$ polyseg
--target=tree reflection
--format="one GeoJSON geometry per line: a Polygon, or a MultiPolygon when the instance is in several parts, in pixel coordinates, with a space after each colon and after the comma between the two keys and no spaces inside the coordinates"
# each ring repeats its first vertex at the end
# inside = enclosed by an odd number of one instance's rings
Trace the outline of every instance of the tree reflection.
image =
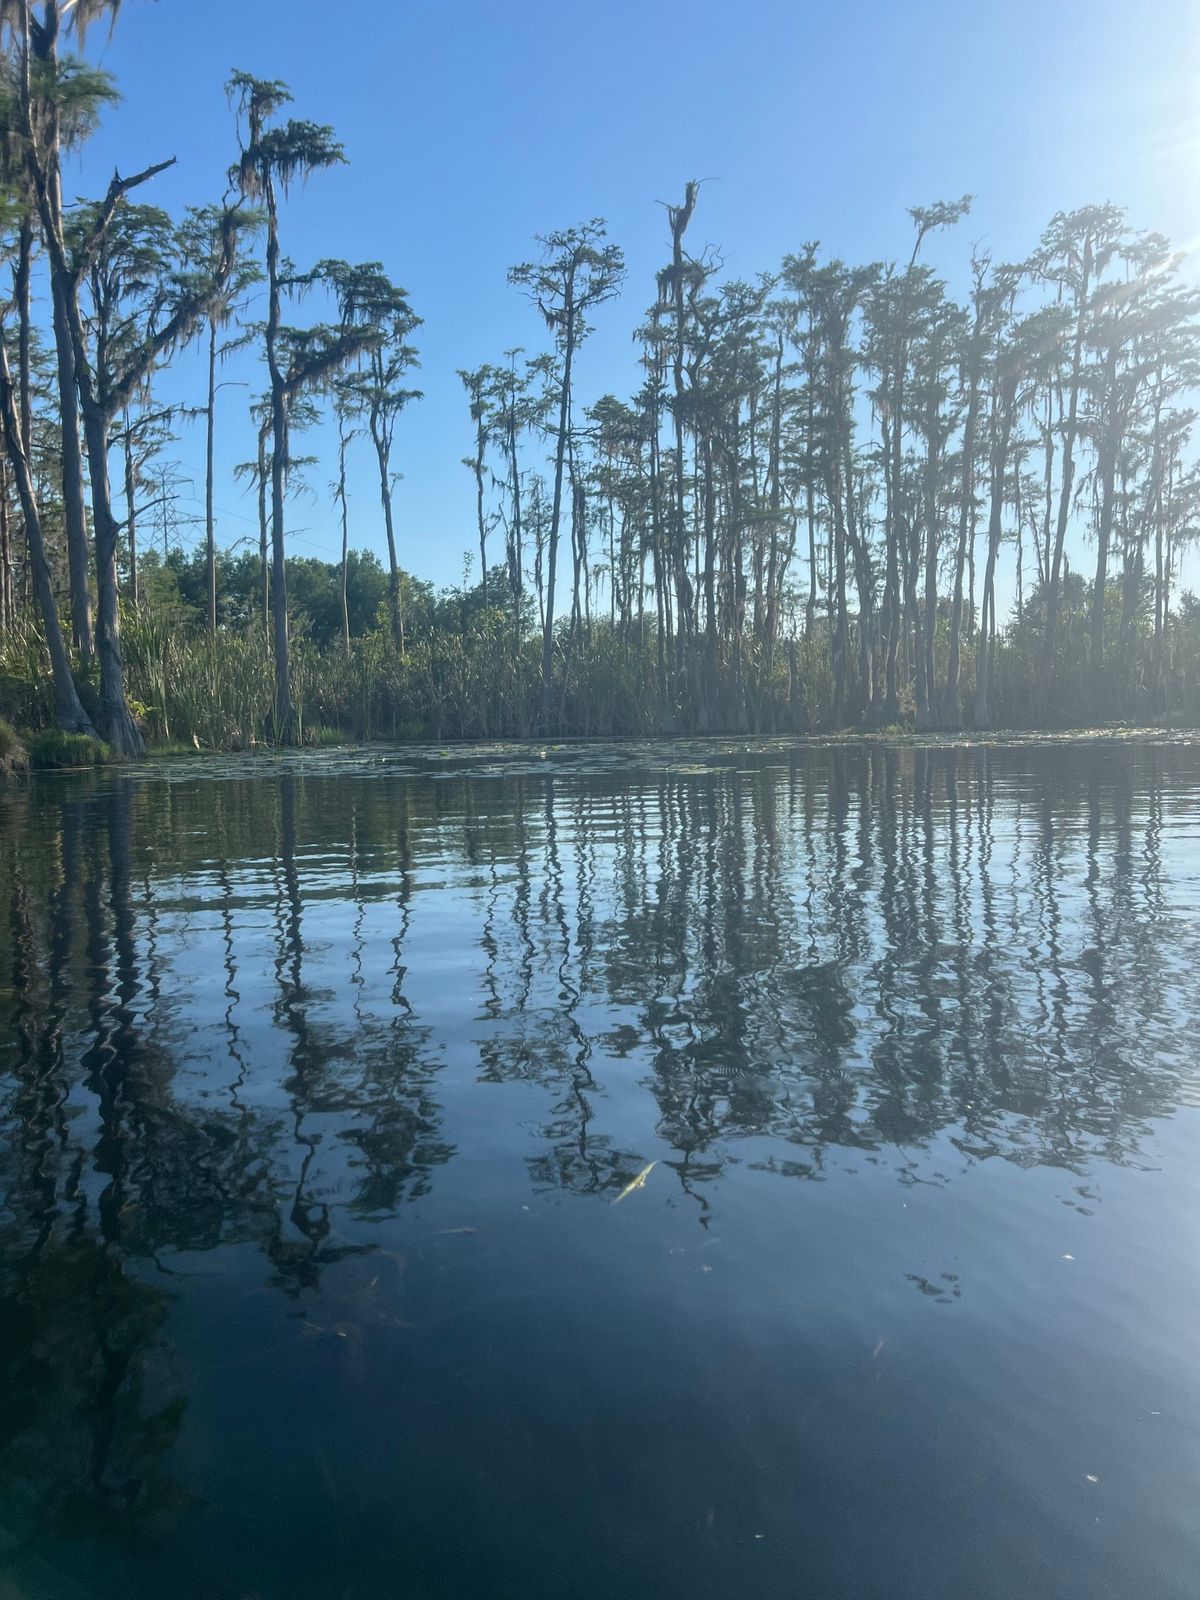
{"type": "Polygon", "coordinates": [[[907,1182],[945,1170],[946,1154],[1086,1171],[1094,1162],[1136,1162],[1147,1127],[1195,1090],[1177,1042],[1200,948],[1175,884],[1186,842],[1170,827],[1172,808],[1195,791],[1184,754],[880,749],[766,753],[702,766],[451,780],[359,775],[172,784],[120,775],[11,794],[0,819],[0,961],[9,1026],[0,1033],[0,1344],[4,1360],[0,1477],[34,1520],[160,1516],[179,1498],[165,1464],[186,1408],[170,1345],[169,1294],[192,1257],[239,1245],[258,1262],[266,1292],[308,1296],[374,1246],[379,1227],[440,1188],[461,1136],[518,1153],[534,1187],[610,1201],[653,1159],[706,1218],[732,1163],[818,1180],[834,1161],[871,1154],[907,1182]],[[462,1097],[473,1081],[476,1102],[511,1084],[537,1109],[516,1123],[461,1120],[462,1097]]]}
{"type": "Polygon", "coordinates": [[[604,1173],[584,1153],[604,1142],[602,1105],[633,1068],[654,1102],[653,1135],[668,1146],[676,1173],[715,1182],[743,1138],[782,1140],[804,1153],[767,1161],[781,1170],[818,1177],[832,1148],[896,1152],[899,1171],[943,1132],[965,1156],[1084,1168],[1090,1160],[1133,1161],[1149,1120],[1169,1113],[1181,1088],[1176,1070],[1138,1047],[1171,1010],[1156,956],[1163,940],[1195,938],[1172,914],[1162,887],[1160,757],[1140,772],[1136,824],[1132,767],[1086,751],[1033,758],[1031,771],[1002,772],[990,750],[834,751],[788,773],[718,771],[700,780],[667,778],[616,794],[563,784],[543,817],[540,862],[518,852],[507,955],[524,973],[513,1005],[497,1010],[506,953],[495,891],[488,903],[486,1075],[536,1076],[561,1095],[541,1133],[549,1149],[533,1158],[534,1173],[589,1193],[613,1191],[646,1151],[627,1152],[604,1173]],[[593,843],[564,875],[558,839],[613,839],[611,873],[597,891],[593,843]],[[545,934],[532,961],[524,905],[540,866],[545,934]],[[582,1014],[607,1018],[600,1034],[578,1033],[582,1014]],[[1062,906],[1083,881],[1084,906],[1062,906]],[[1106,977],[1115,971],[1140,975],[1135,986],[1106,977]]]}

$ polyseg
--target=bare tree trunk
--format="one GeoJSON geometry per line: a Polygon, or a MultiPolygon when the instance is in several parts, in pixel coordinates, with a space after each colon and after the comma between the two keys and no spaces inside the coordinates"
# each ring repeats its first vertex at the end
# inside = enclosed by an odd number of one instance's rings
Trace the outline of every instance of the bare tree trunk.
{"type": "MultiPolygon", "coordinates": [[[[84,656],[90,657],[94,650],[82,460],[76,370],[77,355],[72,310],[77,318],[77,280],[68,273],[60,251],[50,267],[57,378],[61,415],[62,486],[74,643],[84,656]]],[[[52,96],[45,101],[36,133],[30,84],[30,47],[36,47],[44,66],[57,77],[58,18],[37,35],[32,27],[28,4],[24,4],[19,28],[22,110],[27,161],[47,240],[60,245],[62,236],[61,139],[58,104],[52,96]]],[[[30,344],[29,291],[33,241],[32,218],[24,218],[20,230],[16,287],[20,318],[20,408],[27,442],[31,437],[29,396],[30,344]]]]}
{"type": "Polygon", "coordinates": [[[939,722],[936,681],[936,651],[938,612],[938,596],[937,589],[939,544],[938,496],[941,470],[941,440],[937,433],[938,423],[936,415],[932,415],[929,424],[931,441],[929,449],[928,474],[926,493],[926,540],[924,586],[924,670],[923,675],[924,707],[918,710],[918,727],[933,728],[939,722]]]}
{"type": "Polygon", "coordinates": [[[486,440],[486,425],[482,397],[477,396],[478,415],[477,420],[476,453],[472,464],[476,486],[476,502],[477,530],[481,562],[481,582],[483,607],[486,612],[488,605],[488,579],[486,549],[487,532],[484,505],[484,467],[486,440]]]}
{"type": "Polygon", "coordinates": [[[563,311],[564,343],[564,360],[555,455],[555,471],[546,570],[546,600],[543,642],[541,709],[543,724],[549,723],[553,664],[553,633],[557,556],[561,520],[564,465],[570,425],[571,386],[576,327],[576,313],[574,301],[574,274],[572,270],[565,294],[563,311]]]}
{"type": "Polygon", "coordinates": [[[126,696],[120,628],[116,551],[119,527],[112,510],[108,468],[109,424],[94,396],[81,396],[91,484],[98,602],[96,644],[100,668],[101,716],[106,739],[120,758],[135,759],[145,755],[144,740],[134,721],[126,696]]]}
{"type": "Polygon", "coordinates": [[[716,579],[717,545],[716,522],[716,488],[711,437],[706,430],[703,435],[704,553],[703,581],[705,604],[705,656],[700,731],[707,732],[711,729],[713,712],[718,700],[719,651],[716,579]]]}
{"type": "Polygon", "coordinates": [[[285,524],[285,481],[288,448],[287,405],[284,379],[278,363],[278,341],[280,325],[279,247],[276,200],[273,182],[268,178],[264,185],[268,223],[267,256],[269,292],[266,331],[266,353],[271,386],[270,417],[272,444],[271,477],[271,609],[275,672],[274,739],[281,744],[293,743],[297,734],[291,684],[286,579],[285,524]]]}
{"type": "Polygon", "coordinates": [[[999,401],[999,413],[992,466],[987,555],[978,633],[974,725],[978,730],[991,727],[990,687],[991,643],[995,633],[995,572],[1001,538],[1004,492],[1009,444],[1014,420],[1017,383],[1011,375],[1004,380],[999,401]]]}
{"type": "MultiPolygon", "coordinates": [[[[814,633],[818,584],[815,505],[815,477],[816,473],[814,443],[816,371],[815,358],[806,362],[805,488],[806,494],[806,521],[808,542],[809,584],[805,616],[805,638],[810,639],[814,633]]],[[[810,318],[810,340],[815,337],[810,318]]]]}
{"type": "Polygon", "coordinates": [[[260,574],[260,614],[264,636],[269,636],[270,577],[269,551],[269,527],[267,511],[267,487],[266,438],[271,420],[267,418],[259,429],[257,464],[257,493],[259,528],[260,574]]]}
{"type": "Polygon", "coordinates": [[[1068,410],[1063,442],[1062,475],[1053,551],[1048,574],[1041,667],[1040,700],[1045,704],[1053,671],[1062,587],[1062,564],[1073,489],[1075,464],[1074,453],[1078,430],[1078,414],[1089,291],[1093,264],[1091,235],[1083,244],[1076,328],[1069,382],[1068,410]]]}
{"type": "Polygon", "coordinates": [[[206,416],[206,478],[205,501],[206,561],[206,580],[208,611],[208,628],[210,636],[215,638],[217,626],[217,577],[215,543],[214,496],[215,407],[217,354],[217,326],[215,317],[209,317],[208,386],[206,416]]]}
{"type": "MultiPolygon", "coordinates": [[[[883,721],[894,723],[899,715],[897,664],[900,628],[900,581],[898,551],[900,518],[899,503],[902,439],[900,412],[902,379],[897,378],[895,402],[890,421],[886,412],[881,419],[882,453],[886,481],[885,538],[885,579],[882,612],[884,632],[884,682],[883,721]]],[[[867,704],[873,704],[874,692],[867,697],[867,704]]]]}
{"type": "Polygon", "coordinates": [[[392,490],[390,474],[390,446],[385,425],[377,411],[373,410],[371,417],[371,431],[376,450],[379,471],[381,504],[384,515],[389,563],[389,610],[393,638],[397,651],[403,656],[405,645],[402,598],[394,528],[392,490]]]}
{"type": "Polygon", "coordinates": [[[1109,554],[1113,524],[1116,462],[1117,449],[1111,443],[1101,451],[1100,511],[1097,529],[1097,557],[1090,612],[1091,653],[1090,658],[1093,697],[1099,696],[1102,686],[1102,675],[1105,667],[1107,579],[1109,554]]]}
{"type": "Polygon", "coordinates": [[[656,646],[656,668],[659,703],[659,732],[666,733],[674,732],[674,720],[668,676],[667,649],[667,624],[665,594],[665,576],[663,559],[664,523],[662,508],[662,476],[659,437],[659,408],[656,389],[649,416],[649,478],[651,513],[651,541],[652,567],[657,619],[656,646]]]}
{"type": "Polygon", "coordinates": [[[62,432],[62,480],[64,520],[67,544],[73,640],[78,650],[87,658],[95,654],[95,646],[89,573],[88,533],[86,520],[76,367],[71,328],[71,314],[65,298],[78,292],[74,284],[67,286],[53,270],[51,282],[56,353],[56,368],[62,432]]]}
{"type": "Polygon", "coordinates": [[[273,399],[273,445],[271,469],[271,512],[272,534],[271,559],[271,616],[276,685],[273,730],[276,743],[293,744],[296,734],[295,708],[292,699],[284,531],[284,510],[287,439],[286,408],[281,394],[273,399]]]}
{"type": "Polygon", "coordinates": [[[1155,697],[1155,712],[1161,710],[1164,696],[1163,651],[1166,610],[1165,602],[1164,527],[1161,484],[1156,495],[1155,508],[1155,560],[1153,662],[1153,686],[1155,697]]]}
{"type": "Polygon", "coordinates": [[[583,617],[581,578],[586,586],[585,555],[585,507],[583,487],[575,476],[573,456],[569,468],[569,474],[572,502],[571,525],[571,543],[573,570],[572,607],[566,642],[563,654],[563,677],[559,716],[560,725],[564,720],[573,654],[583,617]]]}
{"type": "MultiPolygon", "coordinates": [[[[73,361],[73,394],[63,397],[63,425],[68,434],[81,409],[92,493],[98,607],[96,644],[100,667],[103,732],[118,756],[132,759],[144,755],[144,743],[132,716],[126,696],[120,634],[116,562],[118,526],[112,508],[108,470],[109,418],[95,389],[87,363],[87,348],[78,298],[78,274],[69,257],[64,236],[59,135],[56,120],[46,129],[36,129],[30,88],[28,49],[23,49],[21,60],[23,132],[49,259],[57,342],[61,327],[70,337],[60,342],[63,350],[68,344],[73,361]]],[[[151,169],[125,184],[115,175],[109,193],[112,205],[129,188],[162,169],[151,169]]],[[[57,69],[56,38],[46,35],[44,56],[52,69],[57,69]]],[[[25,45],[30,39],[28,6],[24,6],[21,31],[25,45]]],[[[82,588],[73,584],[73,599],[82,602],[82,588]]],[[[64,365],[60,349],[59,376],[62,384],[64,365]]],[[[65,468],[70,469],[69,450],[64,457],[65,468]]]]}
{"type": "Polygon", "coordinates": [[[131,577],[131,600],[135,609],[140,609],[141,603],[137,538],[136,479],[132,432],[128,408],[126,408],[124,418],[125,425],[123,441],[124,471],[124,487],[127,514],[126,527],[129,550],[131,577]]]}
{"type": "Polygon", "coordinates": [[[830,464],[830,501],[832,512],[832,554],[834,573],[828,596],[832,615],[831,642],[831,662],[833,681],[832,718],[835,726],[840,725],[846,711],[846,680],[849,625],[847,595],[846,533],[842,487],[836,462],[830,464]]]}
{"type": "Polygon", "coordinates": [[[6,633],[12,629],[15,620],[14,611],[10,516],[9,511],[9,491],[7,457],[0,457],[0,627],[6,633]]]}
{"type": "Polygon", "coordinates": [[[1116,380],[1117,350],[1114,346],[1105,363],[1105,387],[1110,399],[1110,412],[1098,453],[1100,505],[1097,529],[1097,555],[1090,616],[1090,650],[1091,698],[1095,704],[1102,694],[1105,653],[1106,596],[1109,553],[1114,518],[1115,480],[1120,441],[1119,423],[1115,411],[1116,402],[1113,391],[1116,380]]]}
{"type": "Polygon", "coordinates": [[[535,478],[533,491],[534,495],[533,513],[534,517],[534,582],[538,599],[539,619],[539,629],[544,630],[546,613],[544,570],[544,536],[543,513],[540,489],[540,479],[535,478]]]}
{"type": "Polygon", "coordinates": [[[348,610],[348,505],[346,483],[346,468],[347,434],[344,418],[339,418],[339,462],[338,495],[341,525],[340,600],[343,652],[347,657],[350,653],[350,636],[348,610]]]}
{"type": "MultiPolygon", "coordinates": [[[[73,641],[83,656],[90,657],[94,650],[89,577],[88,546],[73,349],[69,325],[61,302],[62,291],[52,274],[53,317],[57,359],[57,375],[61,417],[61,444],[63,512],[67,546],[73,641]]],[[[18,308],[19,406],[24,439],[32,439],[31,381],[31,270],[34,241],[32,216],[23,216],[19,232],[17,261],[14,268],[14,293],[18,308]]]]}
{"type": "Polygon", "coordinates": [[[96,732],[80,702],[70,670],[70,664],[55,604],[51,575],[47,558],[39,509],[35,495],[26,442],[19,413],[19,403],[13,388],[6,346],[0,336],[0,409],[3,413],[3,429],[7,454],[13,472],[25,524],[32,580],[42,621],[46,644],[50,656],[58,722],[63,731],[96,736],[96,732]]]}
{"type": "Polygon", "coordinates": [[[507,435],[512,508],[508,546],[508,560],[510,581],[514,610],[513,633],[513,663],[519,658],[522,619],[521,610],[523,579],[522,572],[521,493],[515,415],[515,394],[510,393],[507,435]]]}
{"type": "MultiPolygon", "coordinates": [[[[699,186],[693,181],[686,184],[684,204],[679,207],[670,207],[668,212],[672,238],[672,279],[675,331],[673,354],[673,384],[675,403],[673,410],[675,444],[674,461],[675,500],[672,522],[671,561],[674,571],[681,647],[686,651],[690,662],[694,661],[691,640],[694,597],[687,571],[685,500],[684,413],[684,362],[686,343],[686,307],[682,240],[693,214],[699,186]]],[[[693,698],[699,698],[698,678],[694,670],[687,674],[693,698]]]]}

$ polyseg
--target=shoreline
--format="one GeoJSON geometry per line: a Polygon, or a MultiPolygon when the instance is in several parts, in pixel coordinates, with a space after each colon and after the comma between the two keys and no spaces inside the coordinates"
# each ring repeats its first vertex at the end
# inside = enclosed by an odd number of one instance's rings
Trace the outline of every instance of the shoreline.
{"type": "Polygon", "coordinates": [[[151,749],[141,761],[26,769],[14,774],[4,787],[38,778],[79,775],[176,776],[229,773],[246,776],[276,772],[382,766],[414,774],[436,774],[452,764],[492,775],[523,774],[572,765],[570,757],[609,753],[631,769],[640,764],[639,757],[656,764],[670,751],[727,760],[750,755],[825,750],[969,751],[1099,747],[1200,748],[1200,728],[1135,727],[1078,729],[948,733],[904,731],[849,731],[802,735],[636,735],[612,737],[571,736],[553,740],[502,740],[345,743],[303,747],[259,747],[251,751],[151,749]]]}

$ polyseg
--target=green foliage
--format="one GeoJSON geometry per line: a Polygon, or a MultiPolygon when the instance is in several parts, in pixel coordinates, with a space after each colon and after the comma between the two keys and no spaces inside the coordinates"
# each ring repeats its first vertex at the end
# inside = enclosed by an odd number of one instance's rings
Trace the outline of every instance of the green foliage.
{"type": "Polygon", "coordinates": [[[35,734],[30,741],[28,749],[30,766],[36,770],[82,768],[104,765],[112,758],[107,746],[83,734],[66,733],[57,728],[47,728],[35,734]]]}
{"type": "Polygon", "coordinates": [[[27,616],[21,615],[0,639],[0,715],[17,727],[37,728],[54,721],[55,707],[48,658],[42,638],[27,616]]]}
{"type": "MultiPolygon", "coordinates": [[[[819,610],[811,637],[785,635],[772,655],[753,634],[719,643],[716,682],[741,688],[719,692],[698,708],[682,691],[663,709],[654,621],[629,627],[605,617],[579,625],[572,643],[568,618],[555,631],[555,697],[548,725],[541,717],[541,647],[534,599],[523,598],[524,630],[517,636],[503,567],[489,573],[488,595],[504,602],[484,605],[481,585],[436,593],[405,576],[406,649],[398,651],[389,628],[386,574],[374,556],[355,552],[349,560],[352,642],[341,648],[338,565],[306,557],[288,562],[293,614],[294,690],[300,738],[306,744],[519,738],[538,735],[621,737],[662,732],[798,734],[862,727],[883,735],[910,730],[914,710],[910,694],[902,692],[898,720],[836,712],[828,618],[819,610]]],[[[250,749],[271,744],[274,666],[269,639],[262,628],[257,557],[225,557],[220,564],[222,625],[214,640],[203,625],[203,560],[173,550],[166,561],[147,557],[144,611],[126,610],[122,625],[130,703],[153,746],[182,752],[250,749]]],[[[1038,699],[1042,599],[1036,587],[998,640],[994,668],[994,726],[1011,728],[1087,726],[1095,721],[1088,672],[1090,590],[1081,576],[1068,574],[1056,640],[1052,699],[1038,699]]],[[[1200,603],[1185,593],[1170,620],[1161,662],[1156,664],[1152,617],[1140,610],[1123,646],[1122,671],[1129,698],[1111,714],[1178,724],[1200,724],[1200,603]]],[[[0,640],[0,695],[10,723],[43,729],[31,752],[33,765],[89,765],[104,756],[94,743],[57,734],[41,639],[28,625],[0,640]]],[[[959,710],[968,727],[974,691],[973,653],[969,642],[963,656],[959,710]]],[[[98,709],[94,670],[75,667],[84,706],[98,709]]],[[[936,667],[944,673],[949,633],[943,617],[936,641],[936,667]]],[[[855,705],[856,627],[851,624],[849,704],[855,705]]],[[[1115,583],[1110,598],[1116,638],[1121,596],[1115,583]]]]}
{"type": "MultiPolygon", "coordinates": [[[[188,553],[174,547],[164,559],[160,551],[148,550],[140,565],[146,616],[166,614],[173,622],[191,626],[203,620],[207,604],[205,556],[201,549],[188,553]]],[[[322,648],[335,642],[341,634],[340,575],[338,565],[309,557],[290,557],[287,563],[289,611],[294,629],[322,648]]],[[[245,551],[218,558],[218,621],[222,628],[240,631],[257,623],[261,609],[261,568],[257,552],[245,551]]],[[[376,555],[366,551],[349,551],[347,567],[347,607],[352,635],[361,635],[374,626],[380,607],[387,600],[387,576],[376,555]]],[[[432,602],[430,587],[405,578],[405,605],[420,610],[432,602]]]]}
{"type": "MultiPolygon", "coordinates": [[[[323,643],[303,628],[294,637],[294,690],[302,742],[463,740],[517,738],[549,732],[570,736],[620,737],[660,732],[665,720],[658,687],[656,631],[627,632],[605,619],[579,631],[567,663],[567,625],[556,632],[557,690],[551,728],[540,722],[541,641],[527,631],[514,655],[511,619],[498,607],[483,609],[476,590],[447,594],[414,606],[404,654],[395,649],[383,603],[376,624],[352,639],[348,654],[337,636],[323,643]]],[[[146,704],[151,737],[209,749],[244,749],[272,743],[273,666],[269,644],[260,627],[224,631],[214,644],[202,629],[131,618],[125,632],[131,693],[146,704]]],[[[820,618],[812,638],[798,638],[768,661],[760,645],[748,637],[735,658],[732,645],[722,645],[719,681],[742,684],[742,698],[719,697],[707,703],[703,722],[684,697],[669,708],[674,731],[792,734],[838,731],[848,725],[835,714],[828,629],[820,618]]],[[[1035,697],[1040,640],[1031,605],[997,643],[994,725],[1009,728],[1090,724],[1085,613],[1068,610],[1060,635],[1056,699],[1041,709],[1035,697]]],[[[1158,717],[1200,722],[1200,606],[1173,622],[1167,662],[1169,697],[1158,717]]],[[[1153,638],[1143,631],[1131,645],[1133,681],[1146,682],[1151,665],[1153,638]]],[[[912,730],[913,705],[905,694],[899,721],[851,723],[885,734],[912,730]]],[[[971,649],[963,659],[961,711],[968,726],[974,685],[971,649]]],[[[945,636],[938,645],[939,666],[944,660],[945,636]]]]}
{"type": "Polygon", "coordinates": [[[28,753],[12,725],[6,721],[0,719],[0,781],[25,772],[29,764],[28,753]]]}

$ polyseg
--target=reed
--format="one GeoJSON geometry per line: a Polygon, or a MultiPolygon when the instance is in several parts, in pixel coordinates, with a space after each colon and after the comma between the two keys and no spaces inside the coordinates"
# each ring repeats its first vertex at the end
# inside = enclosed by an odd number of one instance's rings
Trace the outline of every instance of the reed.
{"type": "MultiPolygon", "coordinates": [[[[557,636],[554,693],[548,716],[541,712],[541,639],[532,633],[514,644],[510,620],[497,613],[447,627],[446,615],[411,632],[401,653],[384,625],[342,644],[314,642],[301,622],[292,640],[293,694],[299,737],[303,743],[648,736],[665,733],[782,735],[837,732],[829,635],[819,618],[812,636],[787,638],[769,656],[755,640],[719,641],[713,689],[695,692],[683,673],[662,673],[654,627],[625,631],[606,620],[557,636]]],[[[196,622],[165,611],[130,612],[124,618],[123,639],[132,707],[150,743],[230,752],[273,744],[274,665],[270,643],[259,626],[221,629],[214,638],[196,622]]],[[[1016,620],[997,641],[993,693],[999,727],[1016,728],[1090,726],[1086,630],[1069,616],[1057,642],[1053,701],[1039,700],[1040,635],[1033,618],[1016,620]]],[[[1200,723],[1200,608],[1188,603],[1172,621],[1164,650],[1147,630],[1126,645],[1130,667],[1120,700],[1105,713],[1108,719],[1185,725],[1200,723]]],[[[0,639],[0,715],[17,728],[37,732],[54,724],[54,705],[44,644],[34,624],[24,617],[0,639]]],[[[968,650],[961,671],[962,706],[969,709],[974,688],[973,659],[968,650]]],[[[91,671],[75,661],[82,701],[90,708],[97,697],[91,671]]],[[[902,695],[897,726],[911,725],[915,707],[902,695]]]]}

